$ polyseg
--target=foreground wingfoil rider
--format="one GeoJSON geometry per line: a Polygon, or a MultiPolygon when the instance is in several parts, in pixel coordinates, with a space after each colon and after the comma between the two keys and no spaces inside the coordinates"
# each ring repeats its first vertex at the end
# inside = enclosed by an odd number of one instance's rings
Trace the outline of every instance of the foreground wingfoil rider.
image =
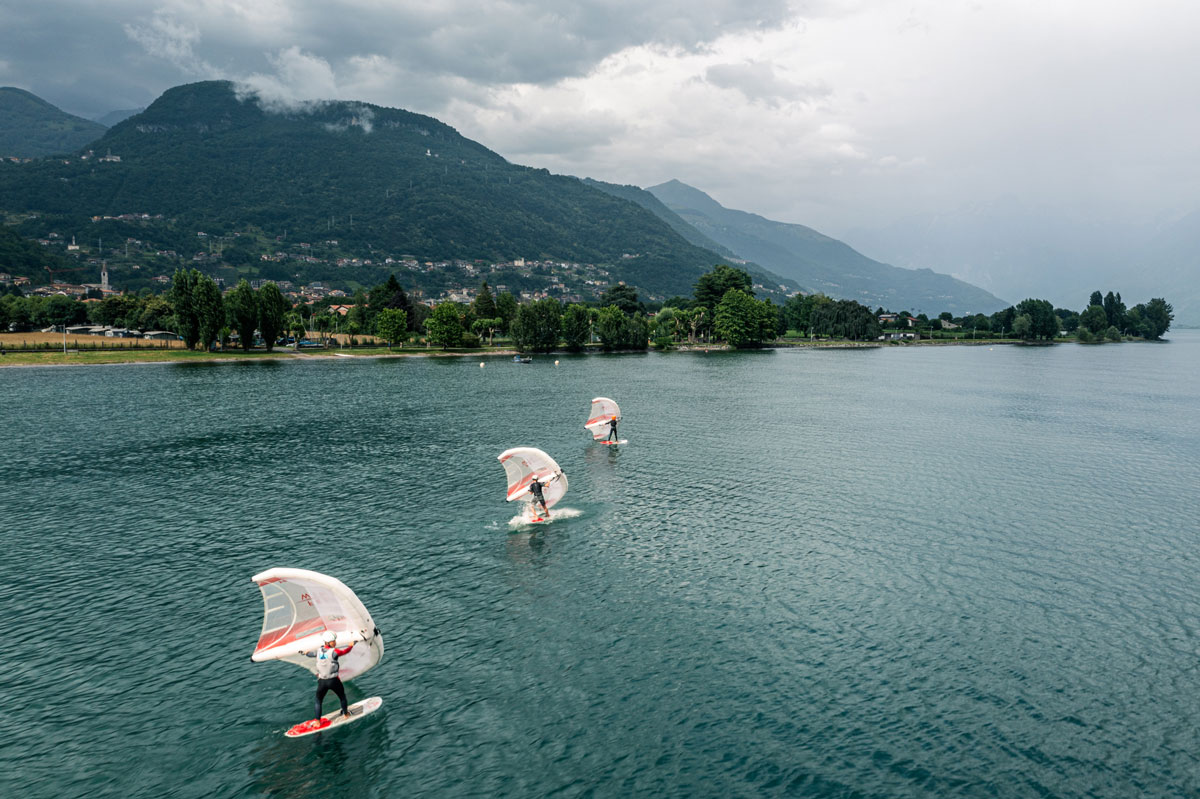
{"type": "Polygon", "coordinates": [[[547,520],[550,508],[554,507],[564,496],[568,488],[567,477],[555,461],[542,450],[531,447],[517,447],[505,451],[497,457],[505,469],[507,486],[506,501],[519,501],[525,505],[521,516],[525,522],[541,522],[547,520]],[[537,516],[539,509],[543,515],[537,516]]]}
{"type": "Polygon", "coordinates": [[[618,418],[614,415],[609,421],[609,433],[606,440],[615,441],[619,440],[617,429],[618,425],[618,418]]]}
{"type": "Polygon", "coordinates": [[[319,723],[322,716],[323,700],[328,692],[332,691],[339,699],[342,715],[346,718],[350,717],[344,686],[339,676],[340,665],[339,658],[350,653],[354,646],[353,642],[349,645],[340,649],[336,647],[336,632],[329,630],[325,632],[323,644],[316,649],[301,653],[307,657],[316,658],[317,685],[315,699],[315,713],[314,720],[319,723]]]}
{"type": "MultiPolygon", "coordinates": [[[[543,492],[543,485],[536,476],[532,476],[530,482],[529,487],[532,498],[532,504],[535,506],[541,504],[543,517],[548,519],[550,515],[543,492]]],[[[551,481],[547,481],[547,485],[551,481]]]]}

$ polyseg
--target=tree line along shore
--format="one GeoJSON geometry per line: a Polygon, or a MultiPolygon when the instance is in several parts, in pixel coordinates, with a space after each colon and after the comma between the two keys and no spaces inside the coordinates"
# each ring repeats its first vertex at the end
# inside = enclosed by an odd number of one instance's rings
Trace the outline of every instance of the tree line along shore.
{"type": "Polygon", "coordinates": [[[1094,291],[1081,311],[1057,308],[1045,300],[1030,298],[995,313],[955,317],[947,311],[935,317],[864,306],[854,300],[836,299],[820,294],[795,294],[781,304],[755,298],[751,276],[742,269],[720,264],[699,278],[691,295],[648,304],[627,284],[611,284],[596,303],[563,303],[551,297],[520,302],[511,292],[494,293],[485,281],[469,304],[446,301],[430,306],[412,301],[395,277],[368,290],[360,289],[344,305],[329,299],[293,305],[273,282],[255,289],[244,279],[226,293],[209,277],[194,269],[177,271],[166,294],[140,293],[78,299],[64,295],[26,296],[13,287],[0,287],[0,343],[6,354],[64,349],[66,330],[91,323],[133,338],[73,337],[74,350],[121,350],[130,359],[161,359],[165,351],[200,355],[265,354],[283,345],[296,350],[336,347],[362,353],[513,350],[519,352],[718,348],[745,349],[804,343],[820,344],[941,343],[984,341],[1043,343],[1066,340],[1088,343],[1137,339],[1158,340],[1169,330],[1174,310],[1162,297],[1127,308],[1119,293],[1094,291]],[[143,331],[169,331],[164,340],[145,341],[143,331]],[[53,330],[64,332],[63,343],[47,335],[53,330]]]}

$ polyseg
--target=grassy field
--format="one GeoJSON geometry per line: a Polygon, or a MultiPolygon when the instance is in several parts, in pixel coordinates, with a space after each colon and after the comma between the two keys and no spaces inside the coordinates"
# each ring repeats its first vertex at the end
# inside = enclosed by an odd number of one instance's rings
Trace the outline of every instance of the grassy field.
{"type": "Polygon", "coordinates": [[[298,351],[287,347],[276,347],[270,354],[261,348],[247,352],[234,348],[213,352],[188,351],[181,341],[148,341],[140,339],[122,339],[83,335],[66,337],[67,353],[63,353],[63,335],[59,333],[26,332],[0,334],[0,366],[35,366],[162,362],[167,361],[228,361],[265,358],[332,357],[337,353],[360,357],[414,355],[463,355],[507,352],[496,348],[442,350],[438,347],[408,346],[389,349],[373,337],[356,337],[358,342],[378,345],[343,349],[335,345],[328,348],[304,348],[298,351]]]}
{"type": "MultiPolygon", "coordinates": [[[[67,334],[66,339],[67,349],[75,349],[149,347],[165,350],[170,349],[184,349],[183,341],[153,341],[142,339],[120,338],[112,338],[101,336],[67,334]]],[[[41,348],[47,345],[58,348],[60,356],[64,340],[63,333],[22,332],[24,333],[0,333],[0,345],[8,350],[15,349],[41,348]]]]}
{"type": "Polygon", "coordinates": [[[271,354],[261,350],[244,353],[239,351],[211,352],[189,351],[180,349],[140,350],[92,350],[70,351],[66,355],[60,350],[33,352],[8,352],[0,358],[0,368],[8,366],[54,366],[122,363],[147,363],[160,362],[253,360],[267,358],[288,358],[295,357],[288,351],[277,351],[271,354]]]}

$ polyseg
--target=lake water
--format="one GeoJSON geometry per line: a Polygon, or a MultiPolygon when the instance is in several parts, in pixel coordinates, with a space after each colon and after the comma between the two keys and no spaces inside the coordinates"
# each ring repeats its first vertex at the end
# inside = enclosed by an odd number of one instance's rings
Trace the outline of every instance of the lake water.
{"type": "Polygon", "coordinates": [[[9,650],[0,745],[0,795],[28,797],[772,796],[1193,797],[1200,794],[1200,500],[1200,333],[1180,331],[1166,344],[962,347],[578,357],[538,358],[530,365],[466,358],[0,369],[2,602],[9,650]],[[310,714],[314,677],[290,664],[249,662],[263,612],[251,575],[276,565],[314,569],[343,579],[372,610],[387,643],[381,666],[348,685],[351,699],[382,695],[383,711],[339,732],[292,741],[280,733],[310,714]],[[498,453],[518,444],[545,448],[571,478],[561,507],[579,512],[531,531],[511,527],[498,453]],[[622,448],[593,445],[582,426],[594,395],[617,398],[625,414],[622,448]]]}

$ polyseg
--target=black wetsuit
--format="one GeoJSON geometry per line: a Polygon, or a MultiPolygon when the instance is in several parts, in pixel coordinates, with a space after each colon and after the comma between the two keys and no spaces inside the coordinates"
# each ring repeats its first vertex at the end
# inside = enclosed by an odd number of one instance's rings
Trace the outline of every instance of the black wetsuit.
{"type": "Polygon", "coordinates": [[[617,418],[614,417],[610,419],[609,425],[610,427],[608,438],[605,440],[618,440],[617,429],[617,418]]]}
{"type": "Polygon", "coordinates": [[[338,675],[340,668],[339,657],[349,653],[354,645],[339,649],[332,647],[322,646],[311,652],[305,653],[306,656],[317,658],[317,685],[315,701],[315,718],[321,718],[323,701],[327,693],[331,691],[339,698],[342,714],[348,713],[348,706],[344,686],[338,675]]]}
{"type": "Polygon", "coordinates": [[[544,512],[548,514],[548,510],[543,493],[542,484],[537,480],[535,479],[531,481],[529,488],[535,504],[540,504],[544,512]]]}

